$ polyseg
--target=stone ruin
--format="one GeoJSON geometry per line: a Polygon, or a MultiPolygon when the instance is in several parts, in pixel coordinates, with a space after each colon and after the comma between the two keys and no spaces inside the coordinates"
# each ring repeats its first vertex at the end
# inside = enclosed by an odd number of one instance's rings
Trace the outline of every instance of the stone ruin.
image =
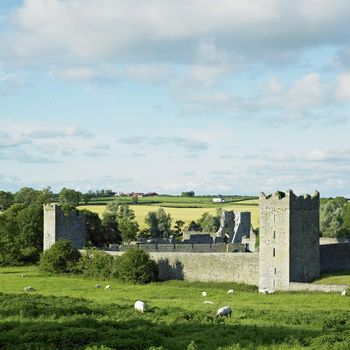
{"type": "Polygon", "coordinates": [[[85,246],[86,228],[86,219],[84,214],[80,214],[73,210],[67,215],[64,214],[61,208],[58,204],[47,204],[43,206],[44,212],[44,239],[43,250],[48,250],[58,239],[66,239],[71,241],[74,248],[80,249],[85,246]]]}
{"type": "Polygon", "coordinates": [[[251,222],[251,212],[223,211],[221,216],[220,223],[220,228],[216,233],[216,237],[222,239],[223,242],[232,243],[242,243],[242,238],[250,238],[252,229],[251,222]]]}

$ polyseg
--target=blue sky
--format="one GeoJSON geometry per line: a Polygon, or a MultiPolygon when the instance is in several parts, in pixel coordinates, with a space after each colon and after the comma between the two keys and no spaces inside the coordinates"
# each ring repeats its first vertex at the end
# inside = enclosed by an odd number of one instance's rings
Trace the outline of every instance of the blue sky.
{"type": "Polygon", "coordinates": [[[25,186],[40,188],[50,185],[55,192],[64,186],[82,190],[109,188],[118,191],[154,191],[173,194],[193,190],[199,194],[254,194],[291,188],[298,193],[320,191],[323,196],[350,195],[348,181],[350,173],[349,117],[350,105],[350,32],[348,23],[350,2],[343,0],[276,1],[219,0],[214,2],[201,0],[172,1],[156,0],[146,2],[110,0],[0,0],[0,189],[13,191],[25,186]]]}

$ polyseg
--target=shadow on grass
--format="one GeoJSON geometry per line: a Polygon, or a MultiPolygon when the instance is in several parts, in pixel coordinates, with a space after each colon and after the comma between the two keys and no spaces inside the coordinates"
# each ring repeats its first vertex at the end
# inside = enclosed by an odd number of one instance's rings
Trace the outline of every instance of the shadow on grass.
{"type": "MultiPolygon", "coordinates": [[[[134,312],[132,307],[121,306],[116,304],[100,305],[87,300],[67,297],[51,297],[24,294],[18,295],[0,293],[0,349],[4,350],[55,349],[84,349],[89,345],[105,345],[113,349],[125,349],[136,350],[147,349],[152,346],[159,347],[170,350],[186,349],[189,343],[194,340],[200,350],[210,350],[226,346],[233,346],[252,349],[262,346],[269,347],[273,345],[292,345],[300,347],[310,345],[312,341],[330,333],[304,327],[296,327],[290,324],[282,326],[281,323],[270,321],[271,326],[259,325],[259,318],[251,317],[256,324],[242,324],[238,318],[215,320],[211,313],[199,311],[190,312],[179,308],[153,308],[143,315],[134,312]]],[[[340,340],[344,333],[339,332],[340,340]]]]}

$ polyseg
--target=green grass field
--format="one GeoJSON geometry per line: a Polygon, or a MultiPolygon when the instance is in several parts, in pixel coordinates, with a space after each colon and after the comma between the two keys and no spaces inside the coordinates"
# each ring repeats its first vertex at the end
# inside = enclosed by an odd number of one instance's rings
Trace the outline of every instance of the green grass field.
{"type": "MultiPolygon", "coordinates": [[[[212,207],[192,208],[187,208],[163,207],[165,211],[171,215],[174,224],[176,220],[183,220],[187,226],[192,220],[198,220],[204,212],[208,212],[215,215],[217,208],[221,207],[226,210],[245,211],[250,211],[252,219],[252,226],[255,228],[259,227],[259,208],[257,204],[256,200],[249,200],[247,201],[237,202],[237,204],[222,203],[221,206],[212,207]]],[[[153,205],[129,205],[135,212],[136,219],[141,229],[146,227],[144,220],[149,211],[155,211],[161,206],[153,205]]],[[[105,205],[89,205],[85,206],[79,206],[79,209],[87,209],[97,213],[101,215],[105,209],[105,205]]]]}
{"type": "MultiPolygon", "coordinates": [[[[304,293],[278,293],[271,295],[259,295],[256,288],[228,283],[190,283],[183,281],[171,281],[141,286],[128,284],[122,284],[116,281],[100,281],[69,275],[53,276],[40,275],[36,267],[0,268],[0,349],[85,349],[89,346],[99,346],[104,345],[114,349],[156,349],[180,350],[185,349],[193,341],[200,350],[223,349],[310,349],[325,350],[333,349],[344,350],[350,348],[350,320],[349,297],[342,297],[338,294],[304,293]],[[232,318],[216,320],[214,316],[217,308],[228,304],[233,310],[232,318]],[[149,310],[143,315],[133,311],[133,303],[139,299],[145,301],[149,310]],[[103,285],[110,284],[112,290],[95,289],[96,282],[103,285]],[[37,290],[31,293],[24,293],[23,288],[29,284],[37,290]],[[226,291],[231,287],[236,291],[230,296],[226,291]],[[205,299],[213,301],[215,304],[202,304],[205,299]],[[209,297],[204,298],[200,295],[205,289],[209,297]],[[28,277],[20,277],[24,272],[28,277]]],[[[350,274],[342,276],[342,282],[346,281],[350,285],[350,274]]],[[[323,282],[329,281],[333,276],[328,276],[323,282]]]]}

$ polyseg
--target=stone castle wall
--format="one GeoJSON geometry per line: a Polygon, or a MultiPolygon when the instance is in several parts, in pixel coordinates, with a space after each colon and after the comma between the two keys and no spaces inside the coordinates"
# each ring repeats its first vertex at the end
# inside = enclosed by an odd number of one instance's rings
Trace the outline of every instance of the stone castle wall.
{"type": "MultiPolygon", "coordinates": [[[[159,269],[159,277],[161,280],[174,279],[184,279],[190,281],[219,282],[233,282],[258,286],[258,282],[259,258],[257,253],[188,253],[180,252],[176,253],[172,252],[150,252],[150,256],[158,263],[159,269]]],[[[120,252],[106,251],[112,255],[117,256],[124,253],[120,252]]]]}
{"type": "Polygon", "coordinates": [[[326,272],[330,272],[328,273],[335,272],[345,270],[350,270],[350,243],[339,243],[337,244],[329,244],[320,246],[320,264],[321,272],[325,273],[326,272]]]}

